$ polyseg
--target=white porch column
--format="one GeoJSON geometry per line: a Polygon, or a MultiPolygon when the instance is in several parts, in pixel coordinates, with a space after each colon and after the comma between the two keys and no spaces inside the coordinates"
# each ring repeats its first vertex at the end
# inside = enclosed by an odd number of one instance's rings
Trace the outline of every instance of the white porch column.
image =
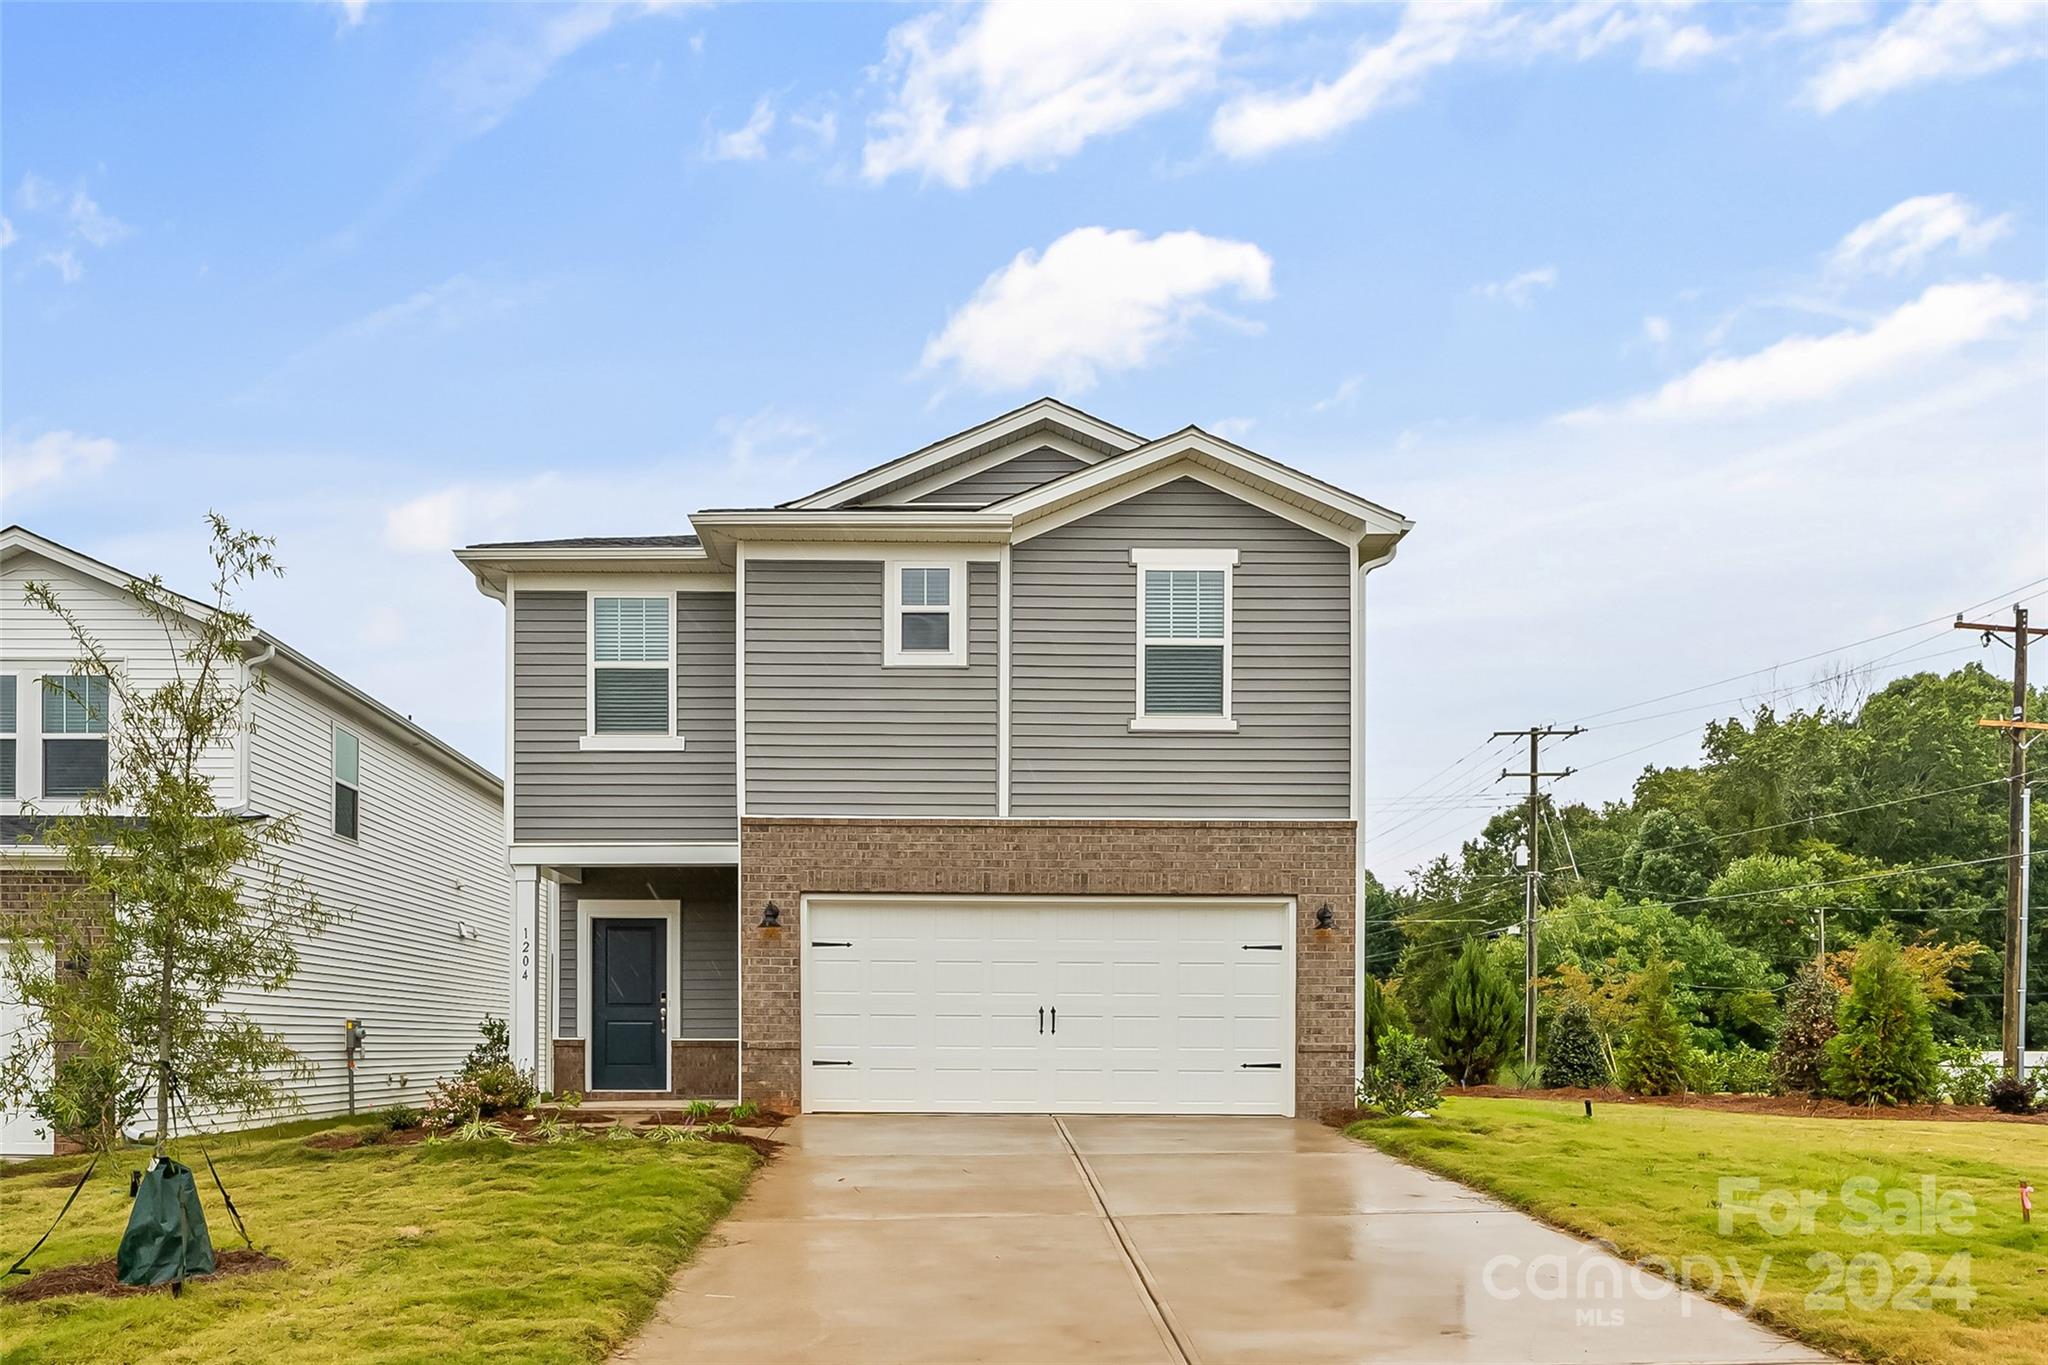
{"type": "Polygon", "coordinates": [[[538,866],[515,864],[512,869],[510,992],[509,1025],[511,1061],[521,1071],[535,1070],[538,1060],[538,930],[541,899],[538,866]]]}

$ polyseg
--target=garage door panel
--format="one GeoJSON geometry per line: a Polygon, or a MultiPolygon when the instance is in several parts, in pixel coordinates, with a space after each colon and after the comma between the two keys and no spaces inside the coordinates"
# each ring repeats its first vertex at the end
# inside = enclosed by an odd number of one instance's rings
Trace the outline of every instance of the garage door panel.
{"type": "Polygon", "coordinates": [[[836,902],[820,897],[805,909],[807,956],[803,999],[806,1108],[856,1110],[1292,1113],[1292,953],[1244,945],[1285,943],[1289,912],[1278,903],[971,901],[836,902]],[[1244,1068],[1277,1060],[1281,1070],[1244,1068]],[[811,1066],[811,1061],[844,1061],[846,1066],[811,1066]]]}

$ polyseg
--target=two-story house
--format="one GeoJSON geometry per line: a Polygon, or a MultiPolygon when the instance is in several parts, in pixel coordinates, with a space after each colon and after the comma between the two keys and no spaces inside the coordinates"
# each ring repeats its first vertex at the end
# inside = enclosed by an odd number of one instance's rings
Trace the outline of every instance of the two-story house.
{"type": "Polygon", "coordinates": [[[1387,509],[1192,426],[1152,441],[1047,398],[780,506],[698,512],[693,534],[488,544],[457,551],[483,591],[507,605],[507,837],[513,866],[514,1044],[559,1089],[748,1098],[809,1110],[1311,1113],[1349,1100],[1355,1071],[1365,583],[1412,525],[1387,509]]]}
{"type": "MultiPolygon", "coordinates": [[[[220,806],[254,817],[294,816],[298,838],[277,853],[285,875],[299,878],[335,916],[323,932],[299,941],[300,971],[284,991],[240,991],[222,1003],[285,1038],[314,1068],[291,1089],[309,1116],[402,1103],[419,1104],[435,1080],[454,1071],[477,1040],[481,1018],[506,1015],[509,881],[501,832],[503,789],[498,778],[415,724],[268,634],[258,631],[236,663],[238,684],[262,677],[265,688],[246,694],[248,731],[202,759],[220,806]],[[342,1027],[348,1018],[362,1022],[365,1042],[351,1079],[342,1027]]],[[[106,680],[78,676],[76,645],[60,620],[23,599],[28,581],[47,582],[135,686],[148,689],[171,679],[185,640],[172,641],[128,596],[129,574],[17,526],[0,531],[0,939],[23,907],[75,885],[61,849],[41,841],[49,816],[77,812],[82,796],[106,782],[117,698],[106,680]]],[[[33,1115],[0,1115],[0,1155],[48,1152],[53,1136],[33,1115]]],[[[23,1035],[24,1007],[0,997],[0,1050],[10,1050],[23,1035]]],[[[195,618],[209,608],[187,600],[195,618]]]]}

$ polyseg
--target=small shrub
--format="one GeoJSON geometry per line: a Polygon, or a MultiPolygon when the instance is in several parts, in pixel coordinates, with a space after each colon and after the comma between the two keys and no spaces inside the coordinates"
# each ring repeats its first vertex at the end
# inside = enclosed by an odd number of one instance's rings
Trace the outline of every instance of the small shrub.
{"type": "Polygon", "coordinates": [[[736,1123],[752,1121],[760,1116],[760,1106],[754,1101],[742,1101],[734,1106],[731,1112],[731,1119],[736,1123]]]}
{"type": "Polygon", "coordinates": [[[688,1101],[684,1111],[686,1120],[693,1123],[700,1122],[707,1119],[715,1112],[716,1106],[713,1102],[703,1099],[688,1101]]]}
{"type": "Polygon", "coordinates": [[[1773,1087],[1772,1053],[1739,1043],[1718,1055],[1717,1080],[1721,1091],[1736,1094],[1769,1094],[1773,1087]]]}
{"type": "Polygon", "coordinates": [[[1396,1028],[1412,1032],[1407,1012],[1397,997],[1376,978],[1368,975],[1361,990],[1360,1013],[1365,1050],[1363,1064],[1368,1067],[1376,1063],[1380,1039],[1396,1028]]]}
{"type": "Polygon", "coordinates": [[[1358,1105],[1375,1109],[1394,1118],[1439,1107],[1448,1078],[1422,1042],[1406,1031],[1395,1029],[1382,1036],[1377,1062],[1366,1070],[1358,1085],[1358,1105]]]}
{"type": "Polygon", "coordinates": [[[1924,1102],[1938,1091],[1938,1072],[1928,1001],[1921,985],[1906,964],[1898,941],[1887,926],[1878,928],[1857,949],[1850,991],[1838,1011],[1838,1034],[1827,1043],[1823,1075],[1830,1094],[1853,1103],[1892,1106],[1924,1102]]]}
{"type": "Polygon", "coordinates": [[[565,1121],[554,1115],[547,1115],[539,1120],[533,1128],[532,1135],[538,1141],[551,1144],[572,1143],[580,1140],[583,1134],[577,1125],[565,1121]]]}
{"type": "Polygon", "coordinates": [[[649,1129],[645,1135],[655,1143],[670,1144],[685,1142],[696,1142],[705,1140],[705,1131],[693,1126],[658,1125],[649,1129]]]}
{"type": "Polygon", "coordinates": [[[1681,1093],[1687,1084],[1684,1070],[1690,1047],[1690,1029],[1678,1015],[1672,993],[1670,963],[1663,958],[1661,943],[1653,939],[1646,949],[1650,964],[1639,976],[1636,1013],[1616,1062],[1620,1085],[1632,1093],[1654,1096],[1681,1093]]]}
{"type": "Polygon", "coordinates": [[[1788,995],[1784,1023],[1772,1058],[1772,1080],[1779,1093],[1818,1096],[1825,1090],[1823,1071],[1827,1044],[1836,1035],[1840,993],[1826,973],[1816,964],[1808,964],[1800,970],[1788,995]]]}
{"type": "Polygon", "coordinates": [[[1967,1044],[1954,1044],[1938,1048],[1939,1080],[1941,1095],[1948,1103],[1961,1106],[1980,1106],[1988,1103],[1988,1088],[2000,1074],[1999,1063],[1985,1059],[1981,1049],[1967,1044]]]}
{"type": "Polygon", "coordinates": [[[510,1139],[513,1135],[511,1130],[494,1120],[480,1118],[471,1120],[456,1127],[451,1134],[453,1140],[459,1142],[474,1142],[510,1139]]]}
{"type": "Polygon", "coordinates": [[[555,1101],[558,1107],[572,1111],[580,1108],[583,1097],[580,1092],[568,1091],[559,1095],[555,1101]]]}
{"type": "Polygon", "coordinates": [[[474,1079],[479,1073],[495,1067],[511,1067],[508,1021],[486,1014],[478,1026],[483,1039],[470,1052],[461,1067],[459,1074],[466,1079],[474,1079]]]}
{"type": "Polygon", "coordinates": [[[475,1086],[480,1093],[482,1112],[488,1114],[528,1108],[536,1097],[536,1089],[530,1074],[522,1072],[508,1062],[484,1067],[466,1075],[464,1079],[475,1086]]]}
{"type": "Polygon", "coordinates": [[[483,1116],[484,1093],[475,1082],[457,1077],[438,1082],[428,1093],[425,1108],[426,1121],[439,1129],[454,1129],[483,1116]]]}
{"type": "Polygon", "coordinates": [[[2010,1073],[2003,1073],[1988,1083],[1986,1090],[1986,1102],[2000,1113],[2023,1115],[2034,1112],[2038,1098],[2038,1079],[2024,1080],[2010,1073]]]}
{"type": "Polygon", "coordinates": [[[1687,1049],[1680,1068],[1686,1091],[1698,1094],[1715,1094],[1724,1091],[1722,1060],[1719,1055],[1696,1045],[1687,1049]]]}
{"type": "Polygon", "coordinates": [[[1590,1010],[1582,1001],[1572,1000],[1565,1004],[1552,1023],[1544,1059],[1543,1074],[1545,1084],[1554,1087],[1598,1088],[1608,1084],[1609,1074],[1590,1010]]]}
{"type": "Polygon", "coordinates": [[[380,1111],[377,1116],[385,1130],[393,1132],[410,1130],[421,1127],[425,1120],[425,1114],[419,1109],[402,1104],[394,1104],[380,1111]]]}
{"type": "Polygon", "coordinates": [[[602,1136],[605,1141],[634,1141],[638,1136],[633,1128],[620,1121],[614,1121],[605,1131],[602,1136]]]}

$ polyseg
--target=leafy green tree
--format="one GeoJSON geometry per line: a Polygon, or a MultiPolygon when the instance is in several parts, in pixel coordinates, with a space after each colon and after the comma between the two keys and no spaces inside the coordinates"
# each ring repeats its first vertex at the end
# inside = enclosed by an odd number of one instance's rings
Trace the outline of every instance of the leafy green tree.
{"type": "Polygon", "coordinates": [[[1607,1060],[1596,1031],[1593,1016],[1587,1004],[1570,999],[1559,1010],[1550,1027],[1544,1059],[1543,1078],[1546,1086],[1595,1088],[1607,1085],[1609,1078],[1607,1060]]]}
{"type": "Polygon", "coordinates": [[[1773,1051],[1773,1081],[1780,1093],[1818,1096],[1826,1089],[1823,1074],[1827,1044],[1836,1036],[1840,994],[1829,975],[1816,964],[1810,963],[1798,973],[1788,994],[1783,1028],[1773,1051]]]}
{"type": "Polygon", "coordinates": [[[1671,902],[1700,896],[1705,892],[1715,873],[1716,857],[1712,832],[1699,822],[1669,809],[1652,809],[1642,816],[1634,839],[1623,856],[1619,871],[1621,885],[1631,897],[1671,902]]]}
{"type": "Polygon", "coordinates": [[[1516,1048],[1520,1033],[1520,996],[1480,939],[1468,937],[1434,1005],[1437,1050],[1451,1076],[1462,1085],[1485,1084],[1516,1048]]]}
{"type": "Polygon", "coordinates": [[[1569,964],[1599,980],[1624,981],[1649,965],[1648,944],[1656,940],[1660,951],[1683,966],[1684,979],[1674,986],[1676,1006],[1682,1019],[1698,1031],[1702,1045],[1719,1049],[1739,1042],[1767,1046],[1777,1025],[1776,992],[1783,980],[1759,954],[1731,945],[1709,916],[1685,917],[1659,902],[1627,903],[1617,891],[1599,898],[1571,897],[1546,917],[1540,942],[1541,962],[1546,976],[1569,964]]]}
{"type": "Polygon", "coordinates": [[[1839,1006],[1837,1035],[1827,1043],[1823,1073],[1830,1094],[1853,1103],[1891,1106],[1926,1102],[1938,1093],[1939,1069],[1925,992],[1906,964],[1897,939],[1888,926],[1872,933],[1859,948],[1849,993],[1839,1006]]]}
{"type": "Polygon", "coordinates": [[[1618,1082],[1629,1092],[1652,1096],[1680,1093],[1686,1088],[1685,1067],[1692,1044],[1691,1031],[1680,1017],[1674,1001],[1670,963],[1654,940],[1649,946],[1649,962],[1636,981],[1636,1012],[1617,1060],[1618,1082]]]}
{"type": "Polygon", "coordinates": [[[322,928],[328,913],[275,856],[296,834],[290,816],[253,821],[217,805],[207,760],[238,742],[246,728],[244,698],[265,681],[242,682],[241,650],[254,635],[252,620],[234,604],[237,592],[258,578],[280,573],[270,539],[235,530],[213,516],[213,600],[197,613],[154,577],[129,583],[128,598],[176,647],[173,678],[153,688],[140,687],[48,583],[30,582],[24,596],[61,620],[75,642],[77,675],[107,684],[62,683],[80,706],[109,708],[109,781],[81,802],[81,813],[52,819],[43,837],[62,851],[79,890],[32,905],[11,927],[3,975],[30,1021],[0,1066],[0,1098],[27,1104],[104,1147],[118,1141],[136,1095],[154,1089],[159,1151],[172,1126],[171,1078],[191,1106],[253,1112],[290,1102],[279,1082],[309,1069],[285,1040],[224,1003],[232,990],[282,990],[297,970],[296,936],[322,928]]]}

